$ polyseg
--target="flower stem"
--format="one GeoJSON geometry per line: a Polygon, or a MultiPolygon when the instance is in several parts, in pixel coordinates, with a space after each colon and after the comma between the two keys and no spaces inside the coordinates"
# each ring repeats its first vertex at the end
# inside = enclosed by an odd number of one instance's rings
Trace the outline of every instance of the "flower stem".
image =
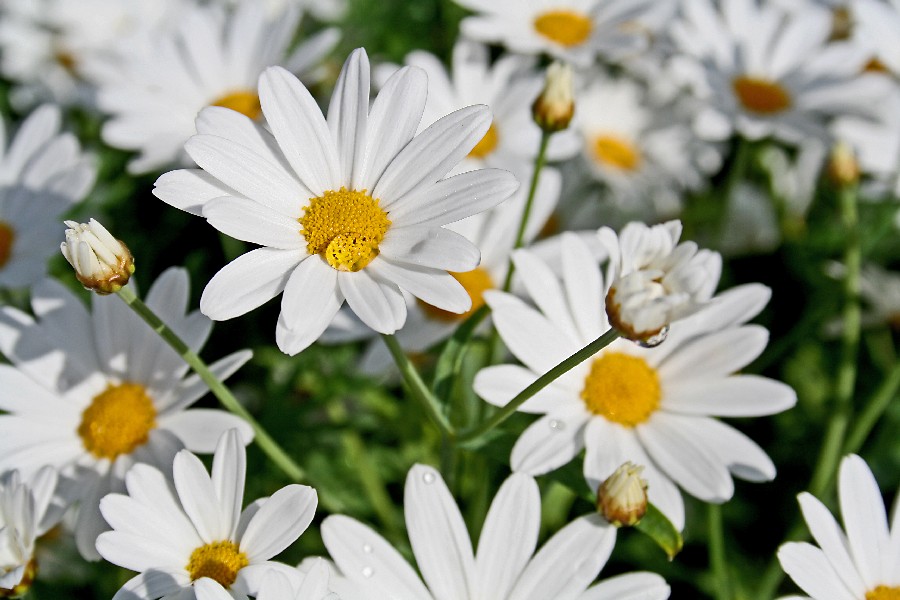
{"type": "Polygon", "coordinates": [[[611,329],[552,368],[519,393],[489,419],[474,429],[461,435],[459,439],[464,442],[480,438],[508,419],[523,404],[558,378],[583,362],[610,344],[620,336],[619,331],[611,329]]]}
{"type": "Polygon", "coordinates": [[[162,339],[168,343],[197,374],[226,409],[247,421],[254,430],[256,442],[265,453],[291,480],[299,482],[305,479],[305,473],[238,401],[231,392],[210,370],[203,360],[180,338],[148,307],[126,286],[117,292],[118,296],[148,324],[162,339]]]}
{"type": "Polygon", "coordinates": [[[900,361],[890,371],[866,404],[862,411],[855,420],[855,424],[848,436],[842,454],[848,454],[858,452],[867,439],[869,434],[875,426],[884,412],[896,397],[900,388],[900,361]]]}
{"type": "Polygon", "coordinates": [[[391,353],[400,372],[412,395],[419,403],[444,436],[446,436],[452,440],[455,436],[452,426],[443,411],[437,399],[432,393],[393,335],[383,335],[381,335],[391,353]]]}
{"type": "Polygon", "coordinates": [[[714,578],[716,600],[732,600],[733,596],[725,548],[724,528],[721,510],[721,505],[710,503],[708,509],[709,562],[714,578]]]}

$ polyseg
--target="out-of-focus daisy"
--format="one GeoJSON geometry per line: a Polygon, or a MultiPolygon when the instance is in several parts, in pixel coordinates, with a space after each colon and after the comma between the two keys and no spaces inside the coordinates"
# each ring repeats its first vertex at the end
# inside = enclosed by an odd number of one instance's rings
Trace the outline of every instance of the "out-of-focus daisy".
{"type": "MultiPolygon", "coordinates": [[[[310,13],[316,18],[323,21],[331,22],[339,20],[346,14],[348,7],[347,0],[260,0],[267,8],[270,14],[275,14],[283,10],[285,6],[290,5],[300,6],[306,11],[310,13]]],[[[233,5],[238,3],[242,0],[218,0],[225,3],[233,5]]]]}
{"type": "Polygon", "coordinates": [[[61,115],[57,107],[47,105],[35,110],[20,126],[12,140],[7,142],[6,132],[0,129],[0,288],[15,288],[28,286],[40,280],[46,272],[46,262],[53,253],[62,233],[59,217],[75,203],[81,201],[94,183],[95,169],[92,158],[82,153],[77,139],[71,133],[60,133],[61,115]]]}
{"type": "MultiPolygon", "coordinates": [[[[320,559],[314,559],[308,570],[303,574],[298,570],[293,572],[282,569],[274,570],[263,577],[255,600],[341,600],[340,596],[330,591],[330,569],[327,561],[320,559]]],[[[194,584],[194,590],[197,600],[233,600],[233,596],[214,580],[207,578],[200,578],[194,584]]]]}
{"type": "Polygon", "coordinates": [[[172,163],[187,162],[182,146],[195,131],[195,119],[202,108],[209,106],[223,106],[255,119],[260,118],[261,110],[255,83],[263,69],[271,65],[282,65],[301,75],[311,74],[336,41],[336,31],[328,30],[305,41],[288,57],[288,51],[301,15],[297,6],[286,6],[277,15],[267,16],[264,7],[255,0],[241,0],[232,11],[216,5],[188,7],[172,30],[163,32],[127,56],[117,70],[106,77],[99,92],[98,102],[101,109],[111,114],[102,131],[104,141],[115,147],[140,152],[128,166],[132,173],[147,172],[172,163]]]}
{"type": "MultiPolygon", "coordinates": [[[[0,469],[18,468],[27,476],[46,464],[56,466],[67,482],[63,490],[67,498],[81,502],[76,530],[79,551],[87,558],[98,558],[93,542],[106,527],[98,509],[99,499],[108,492],[123,489],[125,472],[135,463],[144,462],[169,471],[173,455],[184,446],[197,452],[212,452],[221,432],[239,426],[247,443],[252,439],[252,429],[238,417],[216,409],[186,409],[208,391],[197,375],[186,376],[187,363],[118,298],[93,296],[93,310],[89,313],[78,298],[55,281],[46,280],[33,288],[32,305],[36,319],[12,307],[0,308],[0,350],[14,365],[0,365],[0,388],[10,391],[0,395],[0,408],[9,414],[0,415],[0,469]]],[[[150,288],[145,303],[196,352],[202,347],[211,329],[211,322],[198,312],[186,313],[189,285],[186,271],[170,268],[150,288]]],[[[219,377],[227,377],[251,357],[247,350],[226,357],[211,367],[219,377]]]]}
{"type": "Polygon", "coordinates": [[[844,117],[835,120],[831,127],[832,137],[846,143],[853,149],[855,159],[862,174],[867,176],[861,183],[861,196],[866,197],[879,197],[887,194],[900,194],[900,116],[900,86],[881,100],[876,106],[879,118],[875,121],[853,117],[844,117]]]}
{"type": "Polygon", "coordinates": [[[159,178],[154,193],[169,204],[204,216],[217,229],[236,238],[264,246],[238,258],[214,276],[201,297],[201,310],[215,320],[229,319],[252,310],[283,291],[282,308],[275,335],[280,349],[290,355],[300,352],[319,337],[345,302],[372,329],[389,335],[404,325],[407,312],[401,289],[443,310],[462,314],[471,307],[471,299],[461,284],[448,272],[469,272],[479,264],[479,250],[461,235],[442,227],[496,205],[517,190],[518,180],[505,170],[485,169],[443,178],[483,138],[491,123],[490,110],[480,105],[451,113],[414,137],[426,99],[426,74],[415,66],[402,69],[390,78],[369,110],[369,63],[364,49],[355,50],[344,65],[325,120],[307,89],[283,68],[270,68],[260,77],[260,100],[271,134],[238,113],[207,108],[198,119],[199,134],[188,142],[185,149],[203,170],[176,171],[159,178]]]}
{"type": "Polygon", "coordinates": [[[210,475],[199,458],[185,449],[174,457],[172,469],[174,488],[160,469],[144,464],[135,465],[126,476],[127,494],[111,494],[102,499],[100,506],[103,516],[113,529],[97,538],[97,549],[106,560],[139,573],[120,589],[113,600],[172,598],[191,600],[198,597],[194,589],[195,582],[204,581],[203,586],[225,593],[225,598],[247,600],[247,594],[256,595],[265,576],[277,569],[289,574],[296,570],[270,560],[294,542],[312,521],[317,504],[317,491],[307,486],[292,484],[278,490],[271,496],[252,503],[242,510],[246,468],[246,452],[239,431],[232,429],[223,434],[216,447],[210,475]]]}
{"type": "Polygon", "coordinates": [[[875,0],[856,0],[852,4],[858,36],[870,51],[869,62],[865,65],[868,70],[876,72],[888,72],[896,77],[900,75],[900,42],[896,33],[900,25],[900,1],[896,0],[881,1],[875,0]]]}
{"type": "Polygon", "coordinates": [[[490,506],[475,553],[461,513],[439,473],[431,467],[416,464],[407,475],[405,491],[405,512],[408,534],[417,565],[426,584],[388,542],[368,527],[350,517],[330,516],[322,524],[322,533],[327,549],[344,575],[359,585],[362,592],[359,596],[342,600],[425,600],[451,598],[456,600],[497,599],[542,599],[553,598],[579,600],[627,597],[631,594],[649,600],[663,600],[669,596],[669,588],[660,576],[649,573],[633,573],[619,576],[589,587],[605,564],[615,543],[616,529],[597,514],[578,518],[558,532],[535,554],[540,523],[540,495],[535,481],[526,475],[514,474],[504,482],[490,506]]]}
{"type": "Polygon", "coordinates": [[[455,0],[459,4],[479,14],[463,19],[460,29],[464,35],[478,41],[502,44],[512,52],[531,54],[545,53],[583,67],[589,66],[598,54],[604,58],[614,60],[636,53],[645,47],[648,39],[646,25],[642,19],[653,11],[653,2],[638,0],[455,0]]]}
{"type": "Polygon", "coordinates": [[[865,61],[865,52],[851,44],[828,43],[832,25],[828,15],[819,11],[788,13],[773,5],[752,0],[723,0],[719,9],[709,0],[698,0],[682,4],[683,18],[672,26],[672,34],[682,52],[693,60],[687,71],[696,91],[709,105],[700,115],[696,124],[700,133],[710,139],[725,139],[734,131],[751,140],[771,136],[790,143],[797,143],[809,136],[826,139],[828,118],[845,115],[869,116],[871,103],[885,95],[890,85],[878,75],[861,75],[865,61]]]}
{"type": "MultiPolygon", "coordinates": [[[[683,503],[676,484],[695,497],[711,502],[723,502],[733,495],[732,475],[756,481],[773,479],[776,469],[763,451],[746,436],[710,416],[759,416],[781,412],[796,403],[794,391],[780,382],[753,375],[731,375],[753,361],[765,347],[769,334],[763,327],[742,324],[757,314],[768,300],[768,290],[762,286],[745,286],[720,295],[692,317],[674,323],[665,342],[650,350],[626,340],[617,341],[549,385],[521,407],[520,411],[545,415],[526,429],[514,446],[510,461],[514,470],[539,475],[564,465],[585,448],[584,474],[594,487],[627,461],[645,466],[644,476],[649,484],[649,498],[681,529],[684,523],[683,503]]],[[[501,365],[481,370],[475,378],[474,390],[491,404],[502,406],[539,376],[610,329],[600,300],[605,294],[604,278],[585,244],[570,234],[563,234],[561,281],[526,249],[515,254],[516,267],[536,309],[514,296],[493,291],[486,295],[497,328],[506,346],[525,366],[501,365]]]]}
{"type": "Polygon", "coordinates": [[[57,472],[51,467],[43,467],[36,472],[30,481],[22,481],[18,471],[5,472],[0,479],[0,597],[19,596],[28,589],[36,574],[35,545],[36,539],[56,524],[63,514],[53,502],[57,481],[57,472]]]}
{"type": "Polygon", "coordinates": [[[808,543],[792,542],[784,544],[778,551],[778,558],[784,570],[808,596],[791,596],[816,600],[892,600],[900,596],[900,519],[895,509],[890,526],[878,485],[866,463],[857,455],[849,455],[841,462],[838,488],[844,528],[840,527],[825,505],[809,493],[800,493],[798,499],[809,530],[818,546],[808,543]]]}
{"type": "MultiPolygon", "coordinates": [[[[476,104],[485,104],[491,108],[494,117],[488,131],[457,169],[463,171],[485,166],[498,166],[502,168],[523,168],[531,164],[538,152],[541,134],[531,115],[531,107],[541,90],[544,80],[534,69],[534,60],[516,55],[504,55],[492,65],[487,47],[473,41],[459,40],[454,47],[450,73],[436,56],[423,51],[411,52],[406,59],[406,64],[422,68],[428,74],[428,95],[419,132],[445,115],[462,108],[476,104]]],[[[569,131],[563,131],[551,137],[547,153],[548,160],[559,160],[571,157],[578,152],[577,138],[569,131]]],[[[376,70],[376,77],[383,81],[397,69],[392,65],[384,65],[376,70]]]]}

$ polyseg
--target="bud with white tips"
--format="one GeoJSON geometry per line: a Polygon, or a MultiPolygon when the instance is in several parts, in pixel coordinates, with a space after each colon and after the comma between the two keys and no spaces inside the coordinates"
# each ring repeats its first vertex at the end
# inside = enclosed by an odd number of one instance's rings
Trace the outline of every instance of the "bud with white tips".
{"type": "Polygon", "coordinates": [[[852,147],[844,141],[839,141],[832,148],[830,154],[827,168],[827,172],[831,180],[837,185],[842,187],[855,185],[860,180],[860,166],[855,153],[852,147]]]}
{"type": "Polygon", "coordinates": [[[628,527],[636,525],[646,513],[648,504],[647,492],[648,484],[641,476],[644,467],[635,465],[629,461],[622,465],[608,478],[600,485],[597,495],[597,508],[611,524],[617,527],[628,527]]]}
{"type": "Polygon", "coordinates": [[[534,120],[545,132],[550,133],[558,132],[567,128],[574,114],[574,97],[573,74],[571,65],[555,62],[548,66],[545,87],[532,106],[534,120]]]}
{"type": "Polygon", "coordinates": [[[64,221],[69,228],[65,231],[66,240],[60,247],[63,254],[76,271],[76,277],[85,288],[101,294],[108,294],[117,292],[126,284],[135,270],[133,256],[125,244],[111,235],[106,228],[95,219],[91,219],[86,225],[71,221],[64,221]]]}

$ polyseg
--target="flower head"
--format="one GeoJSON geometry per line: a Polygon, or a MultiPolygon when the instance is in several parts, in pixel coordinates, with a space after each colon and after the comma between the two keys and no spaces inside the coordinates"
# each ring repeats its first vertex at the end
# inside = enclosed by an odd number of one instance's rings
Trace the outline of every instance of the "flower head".
{"type": "Polygon", "coordinates": [[[648,483],[641,476],[643,468],[628,461],[621,466],[609,477],[600,486],[597,493],[597,501],[598,509],[610,523],[616,526],[632,526],[639,522],[646,512],[648,503],[647,494],[648,483]]]}
{"type": "Polygon", "coordinates": [[[64,221],[69,228],[65,231],[66,241],[61,244],[60,249],[66,259],[75,270],[77,278],[85,288],[101,294],[108,294],[116,292],[126,285],[135,269],[133,256],[123,242],[114,238],[102,224],[92,218],[86,225],[71,221],[64,221]]]}

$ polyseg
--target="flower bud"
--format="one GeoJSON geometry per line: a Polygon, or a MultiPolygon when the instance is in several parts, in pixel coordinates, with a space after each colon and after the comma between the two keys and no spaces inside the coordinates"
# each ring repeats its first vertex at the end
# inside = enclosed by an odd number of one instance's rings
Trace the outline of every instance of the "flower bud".
{"type": "Polygon", "coordinates": [[[545,86],[541,93],[535,101],[532,107],[533,117],[535,121],[545,132],[550,133],[558,132],[567,128],[574,114],[573,72],[570,65],[554,62],[548,67],[545,86]]]}
{"type": "Polygon", "coordinates": [[[10,588],[6,588],[0,587],[0,598],[21,598],[27,594],[37,575],[37,564],[36,560],[32,558],[23,568],[19,582],[10,588]]]}
{"type": "Polygon", "coordinates": [[[647,483],[641,476],[644,467],[635,465],[629,461],[621,466],[607,479],[600,485],[597,495],[597,508],[611,524],[617,527],[628,527],[636,525],[646,513],[648,504],[647,493],[647,483]]]}
{"type": "Polygon", "coordinates": [[[827,170],[828,175],[835,184],[841,187],[854,185],[859,181],[860,175],[860,167],[853,149],[850,145],[842,141],[838,141],[833,147],[831,151],[828,163],[827,170]]]}
{"type": "Polygon", "coordinates": [[[133,257],[125,244],[114,238],[97,220],[91,219],[87,225],[71,221],[64,222],[70,228],[65,231],[66,241],[61,244],[62,253],[75,270],[77,279],[88,289],[101,294],[115,293],[125,285],[135,270],[133,257]]]}

